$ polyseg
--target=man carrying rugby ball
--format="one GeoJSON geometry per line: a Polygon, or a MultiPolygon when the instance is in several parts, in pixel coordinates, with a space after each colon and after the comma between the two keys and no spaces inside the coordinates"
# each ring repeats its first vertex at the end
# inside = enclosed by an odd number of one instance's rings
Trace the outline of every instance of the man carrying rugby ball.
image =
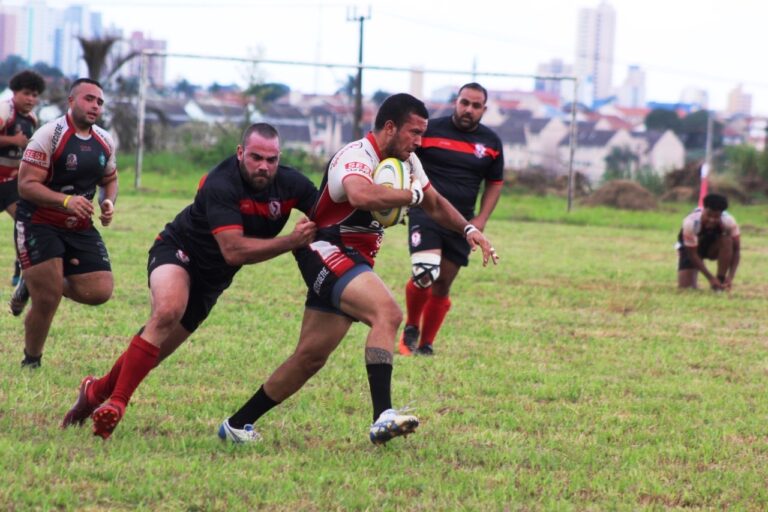
{"type": "Polygon", "coordinates": [[[262,415],[294,394],[321,368],[344,337],[354,321],[361,321],[370,327],[365,344],[365,361],[371,395],[373,423],[369,431],[369,439],[376,444],[382,444],[397,436],[410,434],[418,425],[417,418],[392,408],[391,389],[393,354],[397,332],[402,320],[402,313],[391,291],[373,270],[374,261],[383,237],[383,227],[370,212],[420,204],[422,209],[441,225],[463,235],[473,249],[478,246],[482,249],[484,266],[490,260],[496,263],[496,255],[489,241],[431,186],[414,151],[420,146],[427,127],[428,111],[421,101],[408,94],[396,94],[386,99],[377,114],[373,130],[362,139],[349,143],[333,156],[321,185],[321,192],[310,219],[317,224],[317,238],[309,246],[295,250],[294,254],[308,288],[299,340],[295,352],[273,372],[249,401],[235,414],[223,422],[218,433],[222,439],[238,442],[254,440],[253,425],[262,415]],[[380,161],[390,157],[400,159],[411,172],[411,189],[401,190],[375,184],[371,178],[380,161]]]}

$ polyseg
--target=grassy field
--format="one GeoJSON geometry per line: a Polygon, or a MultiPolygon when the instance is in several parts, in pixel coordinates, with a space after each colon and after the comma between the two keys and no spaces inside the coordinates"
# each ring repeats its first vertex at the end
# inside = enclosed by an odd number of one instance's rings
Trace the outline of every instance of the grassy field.
{"type": "MultiPolygon", "coordinates": [[[[297,339],[304,295],[303,284],[290,255],[244,269],[191,341],[151,374],[136,393],[126,416],[109,442],[92,437],[88,428],[62,431],[57,426],[74,399],[81,377],[106,371],[147,317],[146,252],[155,234],[192,198],[200,174],[182,162],[149,162],[141,193],[133,192],[131,172],[121,175],[122,191],[114,226],[102,231],[112,257],[116,281],[114,299],[96,309],[63,301],[52,328],[40,371],[20,371],[23,323],[9,314],[1,315],[0,368],[0,510],[556,510],[768,510],[768,371],[766,317],[768,306],[768,213],[765,206],[731,208],[744,229],[742,263],[733,293],[680,292],[675,288],[676,256],[672,245],[688,205],[667,205],[651,214],[579,207],[567,215],[563,198],[505,194],[487,231],[503,260],[497,268],[482,268],[476,255],[454,285],[454,306],[435,346],[435,358],[395,358],[394,397],[397,405],[411,404],[423,423],[416,434],[377,448],[366,439],[371,412],[363,356],[364,328],[355,325],[327,365],[301,392],[263,418],[257,426],[265,440],[256,446],[227,446],[218,441],[215,430],[292,350],[297,339]]],[[[376,268],[403,304],[402,290],[409,273],[405,227],[389,229],[376,268]]],[[[0,270],[11,271],[11,243],[0,250],[0,270]]],[[[0,237],[11,241],[11,222],[0,222],[0,237]]],[[[0,289],[5,301],[11,290],[4,277],[0,289]]]]}

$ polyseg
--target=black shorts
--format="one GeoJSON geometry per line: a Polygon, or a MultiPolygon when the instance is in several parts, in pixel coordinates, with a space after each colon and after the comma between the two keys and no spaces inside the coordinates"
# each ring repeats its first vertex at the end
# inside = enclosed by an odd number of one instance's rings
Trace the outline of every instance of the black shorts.
{"type": "Polygon", "coordinates": [[[189,333],[194,332],[207,317],[223,291],[229,287],[232,281],[232,272],[220,273],[200,270],[195,261],[190,258],[187,253],[169,241],[158,238],[149,251],[147,269],[148,283],[149,285],[149,277],[154,269],[164,264],[173,264],[181,267],[190,275],[190,288],[186,308],[180,323],[189,333]]]}
{"type": "Polygon", "coordinates": [[[19,197],[18,190],[18,179],[15,179],[0,183],[0,211],[4,211],[10,206],[18,201],[19,197]]]}
{"type": "Polygon", "coordinates": [[[347,248],[342,248],[324,241],[316,241],[306,248],[301,248],[293,252],[303,278],[308,288],[305,307],[349,317],[340,308],[340,297],[347,284],[355,277],[364,272],[372,271],[372,268],[366,259],[356,250],[347,248]]]}
{"type": "Polygon", "coordinates": [[[63,258],[63,276],[82,274],[99,271],[111,271],[111,267],[108,252],[99,232],[93,227],[86,230],[76,231],[68,230],[44,224],[39,224],[17,221],[14,232],[17,255],[23,269],[30,267],[54,258],[63,258]]]}
{"type": "MultiPolygon", "coordinates": [[[[717,259],[710,254],[712,246],[717,243],[722,235],[720,231],[714,231],[703,232],[698,241],[697,253],[702,260],[707,259],[717,259]]],[[[679,256],[678,267],[678,271],[693,269],[697,268],[689,256],[687,248],[682,244],[682,233],[678,238],[678,252],[679,256]]]]}
{"type": "Polygon", "coordinates": [[[469,262],[470,246],[463,235],[447,229],[441,226],[433,220],[420,208],[410,209],[408,214],[409,238],[409,248],[410,254],[427,250],[440,249],[443,257],[459,266],[467,266],[469,262]]]}

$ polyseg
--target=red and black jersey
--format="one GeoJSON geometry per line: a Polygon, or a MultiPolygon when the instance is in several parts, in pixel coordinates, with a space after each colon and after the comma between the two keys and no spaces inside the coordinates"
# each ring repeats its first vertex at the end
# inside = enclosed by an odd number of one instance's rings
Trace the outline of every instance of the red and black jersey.
{"type": "MultiPolygon", "coordinates": [[[[35,133],[24,151],[23,162],[27,165],[34,166],[47,172],[45,185],[52,190],[70,195],[80,195],[90,200],[94,198],[97,186],[107,177],[112,176],[117,172],[114,141],[107,131],[97,125],[93,125],[87,138],[79,136],[68,114],[46,124],[35,133]]],[[[37,224],[47,224],[66,229],[77,230],[89,229],[92,225],[92,219],[79,219],[63,208],[44,207],[24,199],[19,199],[16,219],[37,224]]]]}
{"type": "Polygon", "coordinates": [[[241,268],[227,265],[213,234],[232,229],[241,230],[245,236],[265,239],[277,236],[288,221],[292,209],[297,209],[309,215],[317,197],[317,189],[308,178],[295,169],[280,165],[272,183],[265,190],[255,191],[242,179],[237,158],[232,156],[221,163],[201,179],[193,203],[180,212],[173,221],[167,224],[159,237],[170,241],[187,253],[201,271],[232,276],[241,268]]]}
{"type": "MultiPolygon", "coordinates": [[[[12,136],[18,133],[23,133],[28,139],[31,138],[37,126],[37,121],[32,113],[26,115],[22,114],[16,110],[12,98],[6,102],[0,103],[0,135],[7,136],[12,136]]],[[[23,152],[23,148],[11,145],[0,146],[0,183],[16,179],[23,152]]]]}
{"type": "Polygon", "coordinates": [[[481,123],[474,131],[468,132],[459,130],[452,121],[451,115],[430,120],[420,148],[416,151],[430,181],[439,193],[445,197],[461,214],[470,220],[474,215],[474,210],[482,181],[491,183],[503,181],[504,161],[502,144],[499,137],[490,129],[481,123]]]}

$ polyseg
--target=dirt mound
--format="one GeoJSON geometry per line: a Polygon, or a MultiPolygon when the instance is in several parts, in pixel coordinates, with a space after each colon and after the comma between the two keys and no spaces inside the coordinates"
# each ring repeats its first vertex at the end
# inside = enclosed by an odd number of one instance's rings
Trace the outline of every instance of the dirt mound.
{"type": "Polygon", "coordinates": [[[604,185],[594,193],[583,200],[583,204],[590,206],[609,206],[621,209],[636,210],[652,210],[657,208],[657,201],[653,194],[635,182],[627,180],[613,180],[604,185]]]}
{"type": "Polygon", "coordinates": [[[677,186],[665,192],[661,197],[661,201],[668,202],[682,202],[693,203],[698,200],[698,190],[690,186],[677,186]]]}

